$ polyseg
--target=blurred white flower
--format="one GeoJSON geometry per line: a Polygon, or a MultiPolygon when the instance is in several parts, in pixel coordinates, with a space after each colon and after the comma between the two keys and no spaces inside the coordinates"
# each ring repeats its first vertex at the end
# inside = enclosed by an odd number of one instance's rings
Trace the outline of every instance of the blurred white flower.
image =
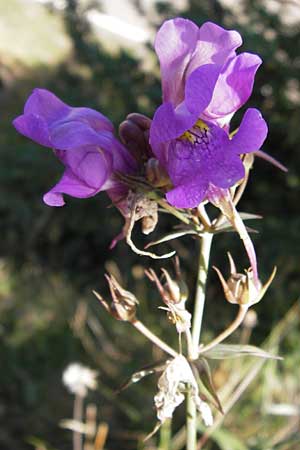
{"type": "Polygon", "coordinates": [[[62,379],[64,384],[71,393],[82,396],[83,397],[87,395],[88,389],[96,389],[97,385],[97,380],[96,380],[98,373],[95,371],[78,363],[73,363],[68,366],[63,373],[62,379]]]}
{"type": "Polygon", "coordinates": [[[206,426],[211,426],[213,422],[213,418],[211,410],[208,404],[200,399],[197,382],[191,368],[188,362],[184,356],[180,355],[171,360],[158,381],[158,392],[154,399],[155,404],[159,421],[163,423],[167,418],[172,418],[174,410],[184,401],[185,397],[184,393],[188,387],[191,390],[192,398],[206,426]]]}

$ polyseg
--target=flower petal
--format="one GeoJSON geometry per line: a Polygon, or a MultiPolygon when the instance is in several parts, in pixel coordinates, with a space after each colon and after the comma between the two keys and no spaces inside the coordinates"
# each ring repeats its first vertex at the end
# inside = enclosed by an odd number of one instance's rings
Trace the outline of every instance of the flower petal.
{"type": "Polygon", "coordinates": [[[82,107],[71,107],[62,101],[55,95],[51,92],[45,89],[34,89],[27,101],[24,108],[24,115],[31,114],[43,118],[49,126],[55,124],[53,123],[63,121],[61,122],[79,121],[89,125],[91,127],[97,131],[105,130],[109,131],[113,131],[113,126],[109,119],[99,112],[90,108],[82,107]]]}
{"type": "Polygon", "coordinates": [[[43,146],[50,147],[52,146],[49,130],[47,123],[43,117],[39,117],[31,114],[21,115],[14,120],[13,125],[19,133],[29,138],[43,146]]]}
{"type": "Polygon", "coordinates": [[[234,185],[238,181],[245,177],[245,171],[244,166],[242,162],[238,156],[230,154],[226,148],[224,148],[223,151],[224,152],[222,156],[214,160],[215,169],[210,171],[209,181],[217,187],[226,189],[234,185]]]}
{"type": "Polygon", "coordinates": [[[44,89],[35,89],[27,101],[24,108],[24,114],[16,118],[13,123],[17,131],[44,146],[60,148],[65,148],[66,144],[60,143],[64,135],[67,138],[72,135],[68,149],[72,146],[84,145],[84,140],[88,137],[86,144],[91,143],[98,139],[95,138],[97,132],[113,132],[113,125],[104,115],[92,109],[83,107],[73,108],[67,105],[52,93],[44,89]],[[74,140],[76,135],[78,142],[75,144],[74,140]],[[54,136],[56,141],[52,142],[54,136]]]}
{"type": "Polygon", "coordinates": [[[192,114],[188,111],[184,102],[178,107],[176,111],[171,103],[167,102],[162,104],[156,111],[153,118],[150,130],[150,143],[155,153],[156,153],[156,149],[160,143],[169,141],[178,137],[185,131],[193,125],[197,119],[197,114],[192,114]]]}
{"type": "Polygon", "coordinates": [[[260,149],[262,145],[266,138],[268,131],[268,127],[259,110],[253,108],[249,108],[244,115],[240,126],[237,132],[229,143],[233,151],[238,154],[242,154],[256,151],[260,149]]]}
{"type": "Polygon", "coordinates": [[[79,149],[75,152],[67,152],[61,151],[56,153],[67,168],[71,170],[74,176],[88,187],[95,189],[98,191],[103,188],[104,185],[110,176],[112,171],[112,156],[108,153],[100,149],[96,149],[92,146],[88,146],[79,149]]]}
{"type": "Polygon", "coordinates": [[[198,36],[198,27],[191,21],[180,18],[176,18],[163,23],[156,36],[155,43],[155,50],[158,56],[160,62],[162,82],[163,98],[164,102],[171,102],[175,105],[179,104],[183,99],[184,93],[184,72],[192,54],[195,48],[198,36]]]}
{"type": "Polygon", "coordinates": [[[65,203],[62,194],[67,194],[74,197],[83,198],[91,197],[100,191],[110,188],[113,184],[109,179],[112,169],[112,157],[108,154],[101,151],[95,151],[93,147],[79,148],[76,152],[56,151],[56,154],[66,167],[66,169],[61,179],[48,193],[44,195],[44,202],[50,206],[63,206],[65,203]]]}
{"type": "Polygon", "coordinates": [[[96,131],[108,131],[113,132],[114,127],[110,120],[105,116],[99,112],[90,108],[82,107],[74,107],[70,109],[69,113],[63,121],[79,121],[87,124],[96,131]]]}
{"type": "Polygon", "coordinates": [[[201,113],[207,106],[212,98],[216,82],[218,78],[220,68],[217,65],[209,64],[198,68],[191,74],[187,81],[185,89],[185,100],[175,109],[170,102],[163,103],[156,111],[153,118],[150,130],[150,142],[154,149],[158,144],[178,137],[188,129],[193,126],[201,113]]]}
{"type": "Polygon", "coordinates": [[[174,188],[165,195],[167,199],[170,204],[178,208],[193,208],[198,206],[205,197],[208,184],[204,182],[199,177],[187,184],[183,184],[174,188]]]}
{"type": "MultiPolygon", "coordinates": [[[[60,125],[54,127],[51,131],[51,141],[54,148],[61,150],[71,150],[79,148],[87,145],[91,145],[100,146],[103,140],[102,134],[98,133],[91,128],[87,125],[80,122],[73,121],[75,122],[67,122],[60,125]]],[[[104,139],[105,143],[107,141],[104,139]]]]}
{"type": "Polygon", "coordinates": [[[126,147],[125,147],[110,133],[102,133],[101,148],[111,155],[113,163],[113,170],[116,171],[125,173],[129,174],[134,172],[137,168],[137,162],[129,152],[126,147]]]}
{"type": "Polygon", "coordinates": [[[62,119],[69,111],[70,107],[60,100],[59,98],[49,91],[45,89],[39,89],[37,87],[29,97],[25,105],[24,110],[24,115],[30,114],[35,115],[38,117],[43,117],[47,124],[51,124],[55,121],[62,119]]]}
{"type": "Polygon", "coordinates": [[[88,186],[76,177],[70,169],[66,169],[61,179],[49,192],[45,194],[43,198],[44,202],[48,205],[57,207],[62,206],[65,204],[62,194],[67,194],[79,198],[86,198],[94,195],[98,192],[93,188],[88,186]]]}
{"type": "Polygon", "coordinates": [[[210,64],[206,64],[194,70],[191,74],[187,80],[185,90],[185,103],[187,108],[190,112],[199,116],[202,111],[206,108],[211,101],[218,77],[220,73],[220,68],[218,65],[210,64]]]}
{"type": "Polygon", "coordinates": [[[211,22],[206,22],[200,27],[198,35],[198,41],[195,50],[188,67],[186,75],[188,76],[194,69],[202,65],[213,63],[223,66],[229,57],[235,56],[235,49],[242,45],[242,39],[239,33],[233,30],[227,30],[211,22]]]}
{"type": "Polygon", "coordinates": [[[248,99],[251,94],[253,86],[255,73],[262,62],[258,55],[247,53],[242,53],[229,61],[224,70],[219,77],[213,95],[212,99],[210,104],[205,112],[205,116],[212,119],[228,115],[239,109],[248,99]]]}

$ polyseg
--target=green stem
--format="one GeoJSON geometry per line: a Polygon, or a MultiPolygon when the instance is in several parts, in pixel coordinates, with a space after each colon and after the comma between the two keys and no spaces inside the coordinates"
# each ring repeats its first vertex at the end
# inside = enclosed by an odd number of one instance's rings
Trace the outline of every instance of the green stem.
{"type": "Polygon", "coordinates": [[[199,258],[199,264],[198,271],[196,292],[194,310],[193,316],[192,335],[192,339],[194,350],[198,348],[200,338],[202,323],[203,312],[204,308],[206,287],[208,268],[213,234],[209,233],[204,233],[201,238],[201,244],[199,258]]]}
{"type": "Polygon", "coordinates": [[[160,429],[160,440],[158,450],[171,450],[170,446],[171,438],[171,419],[167,419],[162,425],[160,429]]]}
{"type": "Polygon", "coordinates": [[[191,394],[191,390],[188,390],[186,398],[187,407],[186,416],[186,450],[196,450],[197,442],[197,413],[196,406],[191,394]]]}
{"type": "MultiPolygon", "coordinates": [[[[192,347],[188,355],[191,360],[197,358],[202,323],[203,309],[204,311],[205,296],[207,277],[209,260],[213,234],[208,233],[204,233],[201,237],[197,283],[194,309],[192,331],[192,347]]],[[[186,436],[186,450],[196,450],[197,442],[197,413],[196,406],[192,398],[190,390],[188,391],[186,401],[187,399],[186,436]]]]}

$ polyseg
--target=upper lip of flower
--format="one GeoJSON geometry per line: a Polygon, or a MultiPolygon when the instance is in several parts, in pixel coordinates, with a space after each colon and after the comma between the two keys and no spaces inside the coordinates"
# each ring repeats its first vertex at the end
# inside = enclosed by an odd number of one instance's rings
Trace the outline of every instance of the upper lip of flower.
{"type": "MultiPolygon", "coordinates": [[[[158,31],[155,41],[155,49],[160,62],[164,103],[170,102],[176,107],[184,100],[186,85],[191,77],[200,68],[210,64],[218,69],[218,76],[215,83],[214,93],[209,102],[209,107],[206,112],[206,117],[212,119],[223,117],[236,111],[247,100],[251,93],[255,73],[261,62],[258,55],[247,53],[236,54],[235,50],[242,44],[241,36],[234,30],[227,30],[211,22],[206,22],[199,28],[191,21],[180,18],[176,18],[165,22],[158,31]]],[[[199,96],[204,95],[200,91],[199,96]]]]}

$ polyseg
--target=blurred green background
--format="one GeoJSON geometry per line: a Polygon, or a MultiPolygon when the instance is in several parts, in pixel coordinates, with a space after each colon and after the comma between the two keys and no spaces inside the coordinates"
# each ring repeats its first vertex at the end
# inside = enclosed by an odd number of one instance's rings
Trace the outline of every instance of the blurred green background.
{"type": "MultiPolygon", "coordinates": [[[[240,205],[240,210],[263,215],[263,220],[250,224],[260,232],[254,236],[262,279],[266,280],[275,264],[278,268],[278,274],[268,294],[256,308],[258,318],[250,342],[259,345],[274,331],[269,344],[285,358],[282,363],[266,362],[239,402],[229,412],[222,427],[204,444],[206,449],[235,450],[299,449],[300,390],[299,385],[299,308],[290,309],[299,296],[300,241],[299,189],[300,183],[300,1],[268,0],[220,1],[200,0],[161,2],[137,0],[86,1],[74,0],[0,0],[0,180],[1,186],[0,209],[1,252],[0,267],[0,449],[72,449],[71,432],[58,426],[61,420],[72,416],[72,397],[62,384],[62,372],[70,362],[78,361],[99,371],[99,389],[88,397],[98,408],[98,418],[110,426],[106,449],[157,449],[156,437],[144,444],[142,440],[155,424],[153,398],[156,388],[156,377],[150,377],[117,396],[114,390],[133,372],[163,356],[127,325],[114,321],[100,308],[91,291],[95,289],[107,294],[104,278],[106,269],[118,274],[123,282],[140,299],[139,316],[171,344],[177,337],[157,307],[161,304],[158,295],[143,275],[144,268],[163,266],[171,270],[172,262],[159,263],[133,255],[123,241],[111,252],[107,247],[122,225],[122,219],[117,210],[107,208],[110,204],[104,193],[87,200],[68,199],[65,208],[52,209],[42,204],[42,194],[59,179],[62,168],[49,150],[41,148],[17,134],[11,124],[13,118],[22,112],[24,102],[34,87],[43,87],[51,90],[70,105],[92,107],[107,115],[117,127],[129,112],[138,111],[151,117],[161,98],[158,64],[152,46],[155,31],[164,19],[180,15],[191,19],[200,25],[207,19],[238,30],[244,38],[243,50],[258,53],[265,62],[257,74],[253,95],[247,105],[259,107],[269,124],[269,137],[263,149],[289,167],[287,175],[262,160],[257,160],[247,191],[240,205]],[[278,413],[277,404],[289,406],[284,413],[278,413]],[[110,28],[110,17],[119,18],[110,28]]],[[[235,314],[235,308],[225,303],[215,275],[210,272],[203,341],[221,331],[235,314]]],[[[256,362],[250,358],[234,363],[214,364],[215,383],[220,389],[232,385],[255,367],[256,362]]],[[[226,251],[230,250],[243,267],[247,263],[237,236],[225,234],[216,237],[211,262],[226,270],[226,251]]],[[[178,251],[192,298],[197,254],[196,240],[185,238],[170,245],[178,251]]],[[[175,222],[163,215],[152,238],[167,232],[175,222]]],[[[231,338],[231,343],[249,339],[245,327],[231,338]]],[[[176,414],[173,426],[174,433],[180,429],[184,408],[176,414]]],[[[171,450],[184,448],[179,435],[171,450]]],[[[146,244],[137,229],[134,239],[141,245],[146,244]]],[[[242,111],[233,120],[238,124],[242,111]]]]}

